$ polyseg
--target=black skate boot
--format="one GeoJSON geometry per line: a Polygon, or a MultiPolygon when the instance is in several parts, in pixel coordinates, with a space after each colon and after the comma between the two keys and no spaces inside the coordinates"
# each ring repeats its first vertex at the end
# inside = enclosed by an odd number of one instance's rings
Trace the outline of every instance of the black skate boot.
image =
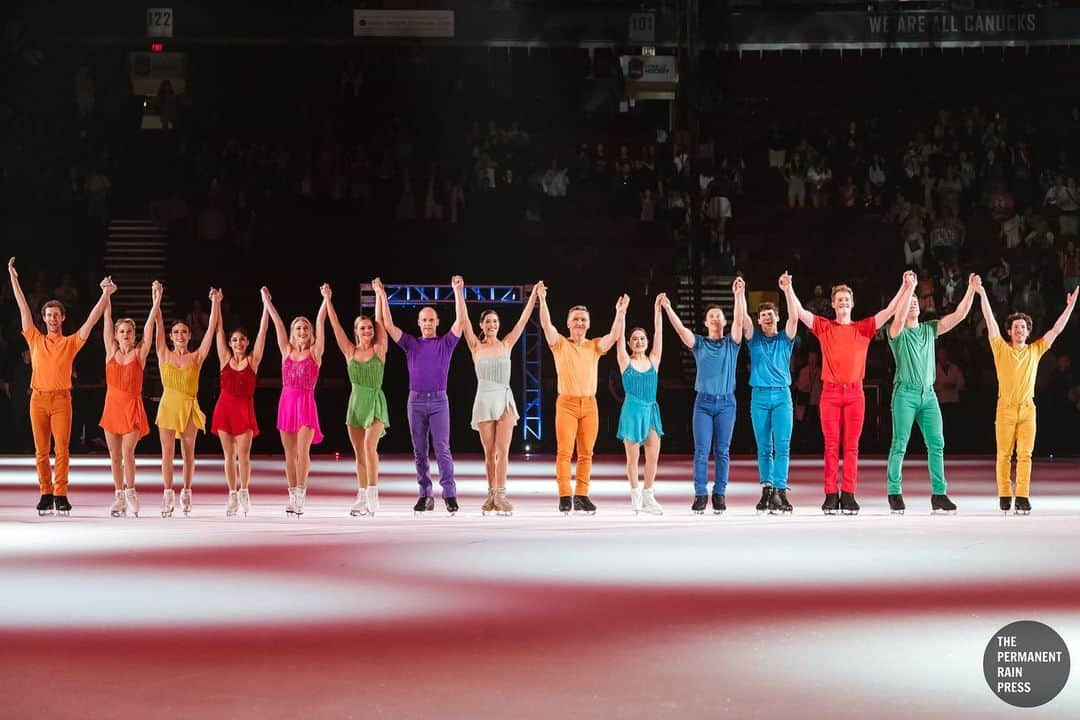
{"type": "Polygon", "coordinates": [[[573,498],[573,508],[575,512],[579,512],[590,515],[596,515],[596,507],[587,495],[575,495],[573,498]]]}
{"type": "Polygon", "coordinates": [[[786,489],[777,489],[774,495],[774,501],[778,509],[781,514],[793,514],[793,507],[788,500],[786,493],[786,489]]]}
{"type": "Polygon", "coordinates": [[[906,507],[905,503],[901,494],[888,494],[888,502],[891,513],[901,515],[905,513],[906,507]]]}
{"type": "MultiPolygon", "coordinates": [[[[450,497],[448,498],[444,498],[445,505],[447,511],[450,515],[452,517],[458,512],[459,508],[456,497],[450,497]]],[[[433,509],[433,501],[432,503],[432,507],[428,509],[433,509]]]]}
{"type": "Polygon", "coordinates": [[[54,496],[51,494],[42,494],[36,507],[39,516],[52,516],[54,513],[54,496]]]}
{"type": "Polygon", "coordinates": [[[414,506],[414,515],[421,514],[425,512],[434,510],[434,498],[429,496],[420,496],[414,506]]]}
{"type": "Polygon", "coordinates": [[[1008,513],[1010,511],[1012,504],[1012,498],[1008,496],[999,496],[999,506],[1000,510],[1004,513],[1008,513]]]}
{"type": "Polygon", "coordinates": [[[841,491],[840,498],[840,502],[841,514],[848,515],[857,515],[860,509],[860,507],[855,498],[854,494],[845,491],[841,491]]]}
{"type": "Polygon", "coordinates": [[[696,495],[691,508],[692,512],[699,515],[704,514],[708,504],[708,495],[696,495]]]}
{"type": "Polygon", "coordinates": [[[715,515],[719,515],[726,511],[726,504],[725,495],[713,493],[711,497],[713,512],[715,515]]]}
{"type": "MultiPolygon", "coordinates": [[[[72,508],[67,496],[61,495],[54,496],[54,504],[57,516],[61,516],[68,517],[72,508]]],[[[1019,508],[1019,502],[1018,504],[1018,510],[1019,508]]]]}
{"type": "MultiPolygon", "coordinates": [[[[1031,511],[1031,505],[1028,497],[1017,496],[1015,499],[1015,514],[1020,515],[1029,515],[1031,511]]],[[[59,499],[58,498],[57,507],[58,513],[60,509],[59,499]]]]}
{"type": "Polygon", "coordinates": [[[829,515],[834,515],[838,513],[840,507],[839,494],[835,493],[827,493],[821,508],[824,514],[829,515]]]}
{"type": "Polygon", "coordinates": [[[931,503],[932,513],[956,514],[957,510],[957,506],[945,494],[935,495],[931,495],[931,503]]]}
{"type": "Polygon", "coordinates": [[[569,515],[569,514],[573,508],[572,497],[570,496],[560,496],[559,501],[559,511],[565,515],[569,515]]]}
{"type": "Polygon", "coordinates": [[[774,511],[774,496],[775,490],[772,485],[763,485],[761,497],[755,507],[757,514],[761,514],[774,511]]]}

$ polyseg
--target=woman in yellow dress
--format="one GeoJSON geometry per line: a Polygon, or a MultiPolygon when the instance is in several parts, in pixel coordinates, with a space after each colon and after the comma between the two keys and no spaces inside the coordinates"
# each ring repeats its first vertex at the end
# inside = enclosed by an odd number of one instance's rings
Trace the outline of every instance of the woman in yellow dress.
{"type": "Polygon", "coordinates": [[[172,350],[166,345],[164,326],[159,307],[156,325],[156,348],[163,389],[156,418],[162,450],[162,473],[164,489],[161,511],[163,517],[171,517],[175,504],[173,485],[173,462],[175,454],[175,440],[179,436],[183,463],[183,485],[180,496],[182,510],[187,515],[191,508],[191,487],[194,469],[196,435],[198,430],[205,430],[206,418],[198,403],[197,395],[200,369],[214,342],[216,323],[220,322],[220,302],[223,295],[219,289],[211,288],[209,295],[212,305],[209,324],[200,346],[193,352],[187,350],[191,335],[189,327],[182,321],[173,322],[169,333],[172,343],[172,350]]]}

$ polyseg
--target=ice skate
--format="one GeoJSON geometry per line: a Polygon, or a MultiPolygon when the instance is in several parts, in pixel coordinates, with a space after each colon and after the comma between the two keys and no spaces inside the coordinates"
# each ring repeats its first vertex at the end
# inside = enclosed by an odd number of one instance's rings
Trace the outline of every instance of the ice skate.
{"type": "Polygon", "coordinates": [[[775,490],[773,486],[767,484],[762,486],[762,494],[755,508],[758,515],[768,512],[771,513],[775,511],[775,500],[774,498],[775,490]]]}
{"type": "Polygon", "coordinates": [[[712,506],[714,515],[719,515],[726,511],[726,502],[725,495],[714,493],[711,498],[712,506]]]}
{"type": "Polygon", "coordinates": [[[123,490],[114,490],[114,501],[110,507],[109,512],[112,517],[121,517],[126,515],[126,499],[123,490]]]}
{"type": "Polygon", "coordinates": [[[841,514],[848,515],[856,515],[859,513],[860,507],[855,498],[854,494],[846,491],[841,491],[840,498],[840,508],[841,514]]]}
{"type": "Polygon", "coordinates": [[[635,515],[640,514],[643,504],[643,494],[641,488],[631,488],[630,492],[631,496],[632,509],[635,515]]]}
{"type": "Polygon", "coordinates": [[[956,514],[957,510],[957,506],[944,494],[936,495],[931,495],[931,503],[932,513],[936,514],[940,513],[947,514],[956,514]]]}
{"type": "Polygon", "coordinates": [[[587,495],[575,495],[573,498],[573,508],[576,513],[580,513],[588,515],[595,515],[597,508],[587,495]]]}
{"type": "Polygon", "coordinates": [[[708,505],[708,495],[696,495],[691,507],[692,512],[696,514],[703,515],[708,505]]]}
{"type": "Polygon", "coordinates": [[[653,488],[646,488],[643,493],[643,499],[642,512],[652,515],[663,515],[663,507],[656,501],[653,488]]]}
{"type": "Polygon", "coordinates": [[[434,510],[434,498],[429,496],[420,496],[413,508],[414,511],[414,515],[419,515],[425,512],[429,512],[434,510]]]}
{"type": "Polygon", "coordinates": [[[455,516],[459,509],[459,506],[456,497],[449,497],[444,499],[445,506],[447,511],[451,517],[455,516]]]}
{"type": "Polygon", "coordinates": [[[295,515],[298,517],[302,516],[304,512],[304,508],[306,497],[306,486],[298,486],[296,488],[295,504],[294,509],[295,515]]]}
{"type": "Polygon", "coordinates": [[[840,507],[839,494],[834,492],[832,493],[827,493],[821,508],[824,514],[829,515],[837,515],[840,507]]]}
{"type": "Polygon", "coordinates": [[[1012,504],[1012,498],[1009,496],[999,496],[999,507],[1002,512],[1007,514],[1011,510],[1012,504]]]}
{"type": "Polygon", "coordinates": [[[380,508],[378,485],[369,485],[366,490],[369,515],[374,516],[380,508]]]}
{"type": "Polygon", "coordinates": [[[126,503],[128,511],[135,517],[138,517],[140,506],[136,489],[132,487],[124,489],[126,503]]]}
{"type": "Polygon", "coordinates": [[[559,501],[558,510],[565,515],[569,515],[573,507],[572,502],[572,498],[569,496],[560,496],[559,501]]]}
{"type": "Polygon", "coordinates": [[[905,503],[901,494],[889,494],[887,499],[891,513],[902,515],[905,513],[906,507],[905,503]]]}
{"type": "Polygon", "coordinates": [[[481,508],[483,517],[495,511],[495,490],[489,486],[487,497],[481,508]]]}
{"type": "Polygon", "coordinates": [[[52,516],[54,513],[54,496],[51,494],[42,494],[36,507],[37,512],[39,516],[52,516]]]}
{"type": "Polygon", "coordinates": [[[171,517],[173,513],[175,505],[175,494],[172,488],[164,489],[161,507],[161,517],[171,517]]]}
{"type": "Polygon", "coordinates": [[[367,495],[367,488],[359,488],[356,498],[349,511],[349,515],[353,517],[360,517],[369,515],[369,509],[367,495]]]}
{"type": "Polygon", "coordinates": [[[238,499],[241,510],[245,517],[247,516],[251,508],[251,503],[249,491],[247,488],[241,488],[238,492],[238,499]]]}
{"type": "Polygon", "coordinates": [[[182,510],[185,516],[189,516],[192,505],[192,493],[191,488],[185,487],[180,491],[180,501],[182,510]]]}
{"type": "Polygon", "coordinates": [[[789,501],[786,494],[786,489],[779,489],[775,491],[774,499],[777,507],[780,514],[793,514],[793,507],[789,501]]]}
{"type": "MultiPolygon", "coordinates": [[[[56,495],[54,498],[54,505],[57,516],[69,517],[72,507],[66,495],[56,495]]],[[[1019,510],[1019,501],[1018,503],[1018,512],[1019,510]]]]}
{"type": "MultiPolygon", "coordinates": [[[[1028,497],[1017,496],[1015,499],[1015,509],[1014,511],[1016,515],[1029,515],[1031,511],[1031,505],[1028,497]]],[[[59,515],[60,507],[59,498],[58,498],[56,507],[59,515]]]]}
{"type": "Polygon", "coordinates": [[[236,515],[239,507],[239,499],[237,491],[230,491],[227,496],[226,515],[228,517],[232,517],[236,515]]]}
{"type": "Polygon", "coordinates": [[[289,500],[287,505],[285,511],[288,516],[295,516],[296,512],[296,487],[288,487],[289,496],[289,500]]]}
{"type": "Polygon", "coordinates": [[[505,488],[499,488],[495,490],[494,501],[494,508],[497,515],[502,516],[511,516],[513,513],[513,505],[506,497],[506,492],[505,488]]]}

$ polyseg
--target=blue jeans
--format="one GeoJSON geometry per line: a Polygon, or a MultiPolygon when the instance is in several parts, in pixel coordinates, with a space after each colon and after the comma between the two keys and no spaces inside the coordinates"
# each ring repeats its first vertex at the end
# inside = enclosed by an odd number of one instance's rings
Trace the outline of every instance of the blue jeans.
{"type": "Polygon", "coordinates": [[[736,400],[734,394],[714,395],[698,393],[695,400],[692,423],[695,449],[694,456],[694,477],[695,495],[707,495],[707,472],[710,453],[715,455],[714,480],[713,494],[725,494],[729,473],[729,449],[733,431],[736,411],[736,400]]]}
{"type": "Polygon", "coordinates": [[[410,392],[407,407],[407,414],[414,450],[414,458],[421,497],[429,497],[433,496],[429,460],[429,438],[434,446],[439,470],[439,478],[444,498],[456,497],[456,486],[449,439],[450,429],[450,419],[447,397],[444,391],[426,393],[410,392]]]}
{"type": "Polygon", "coordinates": [[[777,489],[787,489],[790,454],[790,444],[793,426],[793,407],[790,389],[785,387],[762,388],[752,388],[751,415],[756,443],[760,481],[762,485],[771,485],[777,489]]]}

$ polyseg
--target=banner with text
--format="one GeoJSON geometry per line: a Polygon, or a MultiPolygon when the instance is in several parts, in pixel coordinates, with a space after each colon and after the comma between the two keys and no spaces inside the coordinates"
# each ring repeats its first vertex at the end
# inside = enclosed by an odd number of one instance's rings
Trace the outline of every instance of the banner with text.
{"type": "Polygon", "coordinates": [[[456,14],[451,10],[358,10],[353,10],[353,37],[405,37],[428,38],[453,38],[455,34],[454,22],[456,14]]]}

